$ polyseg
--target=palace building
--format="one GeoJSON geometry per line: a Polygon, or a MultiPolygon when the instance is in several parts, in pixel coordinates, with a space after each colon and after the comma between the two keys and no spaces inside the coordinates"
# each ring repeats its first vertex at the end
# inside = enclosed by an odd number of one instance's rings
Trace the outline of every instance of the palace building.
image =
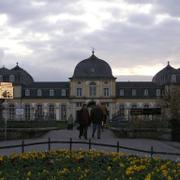
{"type": "Polygon", "coordinates": [[[41,119],[48,120],[67,120],[71,113],[75,120],[76,112],[80,108],[83,103],[89,103],[93,101],[99,101],[106,104],[109,111],[110,119],[114,114],[119,113],[123,120],[128,119],[130,115],[129,110],[135,108],[154,108],[158,107],[161,108],[161,103],[160,103],[165,87],[173,84],[178,85],[180,84],[180,69],[175,69],[169,64],[155,75],[151,81],[147,82],[124,82],[116,81],[116,77],[112,76],[112,71],[110,65],[105,61],[95,56],[93,51],[90,57],[81,61],[76,65],[72,77],[66,82],[36,82],[31,75],[17,64],[14,68],[8,69],[4,67],[0,68],[0,82],[12,82],[14,90],[14,98],[6,100],[1,104],[0,112],[0,116],[8,119],[9,120],[37,120],[41,119]]]}

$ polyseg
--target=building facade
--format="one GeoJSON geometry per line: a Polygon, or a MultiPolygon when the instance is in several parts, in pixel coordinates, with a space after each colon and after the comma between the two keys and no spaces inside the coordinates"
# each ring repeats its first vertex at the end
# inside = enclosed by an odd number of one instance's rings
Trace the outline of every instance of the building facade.
{"type": "Polygon", "coordinates": [[[180,69],[175,69],[169,64],[155,75],[151,81],[147,82],[117,82],[115,77],[112,74],[111,66],[105,61],[95,56],[93,51],[92,55],[88,58],[79,62],[75,68],[72,77],[66,82],[35,82],[30,74],[23,69],[17,64],[14,68],[8,69],[4,67],[0,68],[0,82],[12,82],[14,89],[14,98],[11,100],[6,100],[1,104],[0,111],[0,117],[9,120],[37,120],[41,119],[46,120],[67,120],[71,113],[75,119],[77,110],[85,103],[87,104],[93,101],[94,102],[99,101],[107,106],[110,118],[115,114],[119,113],[123,120],[126,120],[130,118],[130,109],[137,108],[153,108],[162,106],[160,102],[164,91],[167,86],[180,84],[180,69]]]}

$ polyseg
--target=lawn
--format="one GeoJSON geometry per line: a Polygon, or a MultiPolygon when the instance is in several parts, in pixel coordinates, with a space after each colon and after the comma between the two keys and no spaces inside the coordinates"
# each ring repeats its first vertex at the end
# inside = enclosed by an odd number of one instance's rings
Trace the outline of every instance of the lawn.
{"type": "Polygon", "coordinates": [[[81,180],[85,179],[90,180],[101,180],[105,179],[110,180],[119,180],[128,179],[139,180],[144,179],[148,180],[153,179],[157,180],[161,179],[163,180],[180,179],[180,162],[176,162],[168,160],[162,160],[155,158],[144,157],[130,156],[120,153],[110,153],[90,151],[89,152],[81,151],[75,151],[71,152],[64,150],[60,151],[40,152],[34,152],[19,154],[13,154],[9,157],[5,156],[0,156],[0,180],[47,180],[45,179],[53,180],[57,180],[61,179],[66,180],[81,180]]]}

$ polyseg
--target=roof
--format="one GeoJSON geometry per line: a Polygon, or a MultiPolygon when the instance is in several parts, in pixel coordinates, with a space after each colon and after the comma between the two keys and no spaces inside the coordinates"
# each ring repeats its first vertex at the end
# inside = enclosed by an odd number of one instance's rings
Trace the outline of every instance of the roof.
{"type": "Polygon", "coordinates": [[[23,98],[32,99],[32,98],[43,99],[43,98],[48,99],[63,99],[68,97],[69,95],[69,82],[35,82],[33,83],[28,85],[24,85],[22,91],[23,98]],[[28,96],[25,95],[25,91],[28,89],[30,91],[30,95],[28,96]],[[38,96],[37,94],[39,88],[42,92],[42,96],[38,96]],[[50,96],[50,90],[53,89],[54,91],[54,95],[50,96]],[[65,95],[63,91],[63,90],[65,90],[65,95]]]}
{"type": "Polygon", "coordinates": [[[18,84],[30,84],[34,81],[31,75],[26,71],[20,67],[19,68],[18,62],[15,67],[11,69],[12,74],[14,74],[17,78],[18,81],[15,82],[18,84]]]}
{"type": "Polygon", "coordinates": [[[135,82],[117,82],[116,85],[116,96],[118,97],[132,99],[138,99],[136,98],[145,99],[154,98],[158,97],[156,95],[156,89],[161,89],[161,86],[158,85],[152,82],[137,82],[133,81],[135,82]],[[124,89],[124,96],[120,96],[120,89],[124,89]],[[132,89],[136,89],[136,95],[134,96],[132,96],[132,89]],[[149,90],[148,91],[148,95],[146,97],[144,94],[145,89],[149,90]]]}
{"type": "Polygon", "coordinates": [[[94,55],[94,51],[93,54],[88,58],[84,60],[83,60],[76,65],[72,79],[80,78],[114,78],[112,74],[112,71],[110,65],[105,61],[101,59],[100,59],[94,55]]]}
{"type": "Polygon", "coordinates": [[[34,83],[24,86],[26,88],[49,88],[47,89],[56,88],[69,88],[69,82],[32,82],[34,83]]]}
{"type": "Polygon", "coordinates": [[[9,75],[11,71],[3,66],[4,67],[0,68],[0,74],[3,75],[9,75]]]}
{"type": "Polygon", "coordinates": [[[176,74],[180,74],[180,71],[179,70],[172,67],[169,62],[168,62],[167,66],[161,70],[153,77],[152,81],[160,85],[169,84],[171,83],[171,77],[173,74],[178,75],[176,74]]]}

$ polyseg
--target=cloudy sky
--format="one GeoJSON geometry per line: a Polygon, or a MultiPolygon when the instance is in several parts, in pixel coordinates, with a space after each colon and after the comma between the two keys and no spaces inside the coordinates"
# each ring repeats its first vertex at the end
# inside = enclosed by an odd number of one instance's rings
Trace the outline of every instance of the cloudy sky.
{"type": "Polygon", "coordinates": [[[180,0],[0,0],[0,66],[4,66],[10,69],[16,65],[19,61],[19,66],[29,72],[36,81],[65,81],[72,76],[74,69],[78,62],[89,57],[93,46],[95,49],[95,55],[107,61],[111,65],[114,76],[119,76],[121,81],[121,79],[135,76],[140,79],[152,76],[158,71],[166,65],[168,60],[176,68],[180,68],[180,0]]]}

